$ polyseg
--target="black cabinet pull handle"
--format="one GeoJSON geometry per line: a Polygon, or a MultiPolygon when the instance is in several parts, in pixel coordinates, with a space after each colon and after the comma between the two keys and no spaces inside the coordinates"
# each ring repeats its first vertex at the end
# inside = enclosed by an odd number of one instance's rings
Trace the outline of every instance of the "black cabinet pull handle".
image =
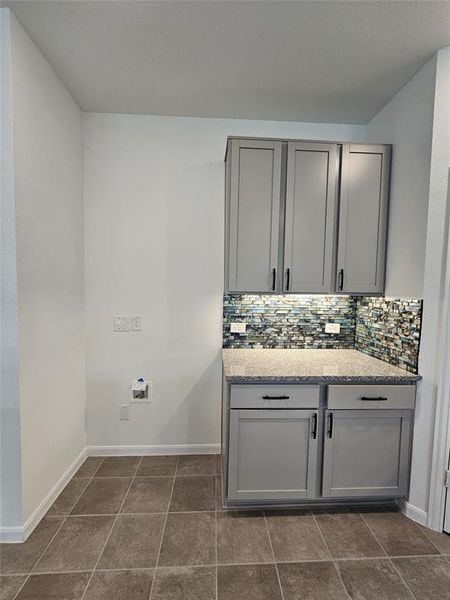
{"type": "Polygon", "coordinates": [[[333,413],[330,412],[328,415],[328,427],[327,434],[330,439],[332,438],[333,432],[333,413]]]}
{"type": "Polygon", "coordinates": [[[386,397],[368,397],[364,396],[359,399],[362,401],[386,401],[389,399],[386,397]]]}
{"type": "Polygon", "coordinates": [[[289,291],[290,289],[290,268],[287,268],[286,271],[286,291],[289,291]]]}
{"type": "Polygon", "coordinates": [[[272,273],[272,291],[275,291],[276,285],[276,268],[273,268],[272,273]]]}
{"type": "Polygon", "coordinates": [[[273,396],[269,395],[264,395],[263,398],[265,400],[286,400],[290,398],[288,395],[273,396]]]}
{"type": "Polygon", "coordinates": [[[317,435],[317,414],[316,412],[313,416],[312,436],[313,439],[316,439],[317,435]]]}
{"type": "Polygon", "coordinates": [[[339,291],[341,291],[343,290],[344,278],[344,269],[340,269],[339,271],[338,278],[339,278],[338,287],[339,291]]]}

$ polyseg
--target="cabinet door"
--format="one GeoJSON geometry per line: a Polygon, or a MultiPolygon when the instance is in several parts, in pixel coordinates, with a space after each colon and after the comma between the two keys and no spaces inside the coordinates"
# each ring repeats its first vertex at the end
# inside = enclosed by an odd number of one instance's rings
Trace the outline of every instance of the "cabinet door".
{"type": "Polygon", "coordinates": [[[227,255],[226,276],[226,286],[229,291],[244,292],[269,292],[277,290],[278,249],[280,217],[281,171],[282,143],[275,141],[253,140],[232,140],[229,146],[227,160],[227,232],[226,249],[227,255]]]}
{"type": "Polygon", "coordinates": [[[411,431],[411,410],[336,410],[326,412],[327,425],[325,434],[322,496],[327,497],[378,497],[406,496],[408,487],[411,431]]]}
{"type": "Polygon", "coordinates": [[[338,261],[337,270],[337,291],[356,294],[373,293],[382,293],[384,289],[389,185],[390,159],[390,146],[356,145],[342,145],[341,190],[339,216],[338,261]]]}
{"type": "Polygon", "coordinates": [[[253,410],[239,409],[230,411],[229,468],[228,479],[228,500],[277,500],[315,497],[315,482],[317,443],[317,411],[307,410],[253,410]]]}
{"type": "Polygon", "coordinates": [[[334,291],[333,268],[336,194],[337,188],[337,166],[338,154],[336,145],[312,143],[289,142],[288,146],[285,230],[284,275],[283,290],[288,292],[322,293],[334,291]]]}

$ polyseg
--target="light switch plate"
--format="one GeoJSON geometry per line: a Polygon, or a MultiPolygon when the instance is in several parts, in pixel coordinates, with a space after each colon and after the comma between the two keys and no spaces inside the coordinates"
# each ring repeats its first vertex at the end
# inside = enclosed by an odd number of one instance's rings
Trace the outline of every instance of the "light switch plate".
{"type": "Polygon", "coordinates": [[[233,333],[245,334],[246,332],[246,323],[239,322],[235,322],[230,324],[230,332],[233,333]]]}
{"type": "Polygon", "coordinates": [[[129,415],[129,405],[127,404],[123,405],[120,405],[120,420],[129,420],[130,416],[129,415]]]}
{"type": "Polygon", "coordinates": [[[325,333],[333,334],[337,334],[340,333],[340,324],[338,323],[326,323],[325,326],[325,333]]]}
{"type": "Polygon", "coordinates": [[[114,316],[113,319],[113,331],[116,332],[125,332],[130,331],[131,326],[130,317],[126,316],[114,316]]]}
{"type": "Polygon", "coordinates": [[[136,332],[137,331],[141,331],[141,317],[138,315],[136,315],[131,317],[131,330],[136,332]]]}

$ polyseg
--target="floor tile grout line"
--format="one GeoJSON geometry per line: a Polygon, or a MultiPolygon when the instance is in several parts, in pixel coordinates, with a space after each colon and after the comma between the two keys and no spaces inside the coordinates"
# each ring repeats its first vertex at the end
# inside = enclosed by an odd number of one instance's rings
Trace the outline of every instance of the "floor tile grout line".
{"type": "Polygon", "coordinates": [[[341,575],[340,570],[338,566],[337,560],[334,558],[329,546],[321,529],[315,514],[311,511],[312,516],[317,529],[321,537],[330,556],[330,562],[332,562],[333,566],[342,585],[344,591],[346,595],[349,599],[351,598],[348,592],[344,582],[341,575]]]}
{"type": "Polygon", "coordinates": [[[124,495],[121,503],[113,522],[110,530],[107,536],[90,576],[88,581],[80,598],[80,600],[84,599],[87,591],[102,557],[102,556],[118,520],[120,513],[122,507],[128,494],[128,492],[135,477],[138,468],[142,460],[142,456],[137,464],[136,470],[135,470],[124,495]]]}
{"type": "Polygon", "coordinates": [[[156,578],[156,569],[158,568],[160,557],[162,547],[166,529],[168,519],[169,515],[169,511],[176,479],[177,474],[178,470],[179,461],[179,457],[178,455],[175,469],[175,473],[173,477],[171,491],[167,505],[166,514],[163,527],[155,565],[155,570],[150,589],[148,600],[152,600],[151,599],[156,578]]]}
{"type": "Polygon", "coordinates": [[[414,600],[417,600],[416,597],[397,568],[391,557],[390,558],[386,550],[381,542],[378,538],[368,522],[364,516],[364,514],[360,512],[361,517],[370,531],[385,553],[387,558],[389,562],[397,573],[400,579],[403,583],[406,588],[409,592],[414,600]]]}
{"type": "MultiPolygon", "coordinates": [[[[429,528],[425,526],[425,531],[422,531],[418,523],[410,519],[410,520],[414,525],[419,532],[423,534],[436,550],[441,554],[443,554],[437,545],[436,545],[428,534],[427,531],[429,528]]],[[[433,531],[435,530],[431,530],[429,531],[433,531]]]]}
{"type": "Polygon", "coordinates": [[[269,528],[266,515],[266,511],[263,511],[263,515],[270,546],[271,552],[273,559],[275,567],[276,574],[282,600],[284,600],[284,592],[282,587],[281,580],[279,573],[278,566],[276,560],[272,542],[269,528]]]}

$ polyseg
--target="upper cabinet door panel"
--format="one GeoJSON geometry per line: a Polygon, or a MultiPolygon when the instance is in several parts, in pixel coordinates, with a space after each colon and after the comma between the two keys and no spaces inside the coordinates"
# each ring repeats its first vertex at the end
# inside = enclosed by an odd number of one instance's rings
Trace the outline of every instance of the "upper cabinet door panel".
{"type": "Polygon", "coordinates": [[[338,153],[336,145],[324,144],[289,142],[288,149],[285,231],[284,276],[283,290],[287,292],[324,293],[333,291],[333,262],[338,153]]]}
{"type": "Polygon", "coordinates": [[[370,293],[382,293],[384,289],[385,262],[390,161],[390,148],[386,146],[367,145],[343,145],[342,154],[341,194],[339,226],[338,264],[337,269],[337,291],[359,294],[370,293]]]}
{"type": "Polygon", "coordinates": [[[228,217],[229,228],[228,251],[228,291],[245,292],[268,292],[276,290],[277,276],[280,201],[281,189],[281,168],[282,142],[258,140],[231,140],[230,151],[230,166],[228,178],[228,217]]]}

